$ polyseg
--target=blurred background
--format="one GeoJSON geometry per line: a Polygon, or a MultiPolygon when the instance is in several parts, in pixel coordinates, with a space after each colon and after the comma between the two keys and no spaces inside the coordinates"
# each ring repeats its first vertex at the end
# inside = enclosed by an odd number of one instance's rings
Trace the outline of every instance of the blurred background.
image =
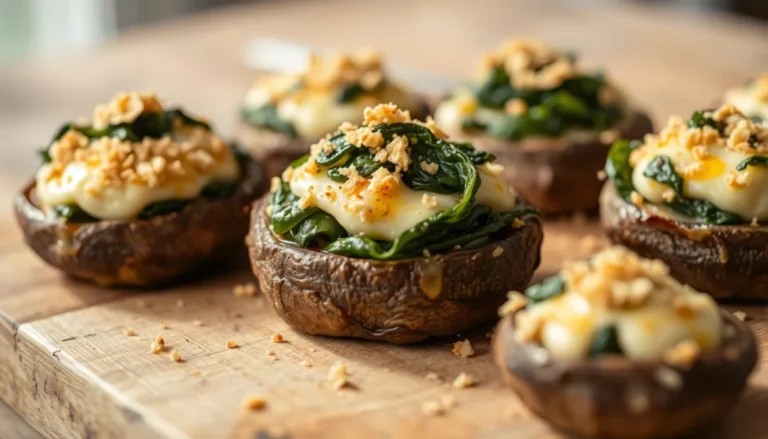
{"type": "MultiPolygon", "coordinates": [[[[114,38],[121,33],[138,26],[172,19],[179,16],[209,9],[225,7],[234,3],[247,3],[242,0],[0,0],[0,64],[8,63],[20,58],[91,48],[114,38]]],[[[768,20],[768,0],[571,0],[570,3],[651,3],[654,7],[676,9],[698,13],[716,11],[753,17],[757,19],[768,20]]],[[[272,0],[286,2],[292,0],[272,0]]]]}

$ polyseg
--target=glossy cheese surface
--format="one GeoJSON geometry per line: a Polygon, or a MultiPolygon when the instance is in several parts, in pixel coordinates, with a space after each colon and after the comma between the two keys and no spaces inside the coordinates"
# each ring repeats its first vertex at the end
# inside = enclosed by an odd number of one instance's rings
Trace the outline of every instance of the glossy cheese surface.
{"type": "MultiPolygon", "coordinates": [[[[370,184],[352,197],[346,195],[342,184],[328,178],[324,169],[315,174],[305,171],[306,164],[295,169],[290,180],[291,191],[300,197],[310,191],[314,191],[313,204],[331,215],[352,235],[361,234],[376,239],[392,241],[413,226],[439,212],[455,206],[461,194],[440,194],[412,190],[401,182],[385,194],[373,189],[370,184]],[[364,220],[353,207],[360,202],[370,211],[369,217],[364,220]],[[423,202],[425,196],[434,198],[434,202],[427,203],[423,202]]],[[[490,206],[496,211],[511,210],[515,205],[515,198],[498,172],[488,165],[478,166],[481,183],[476,196],[476,203],[490,206]]]]}
{"type": "MultiPolygon", "coordinates": [[[[377,104],[391,102],[404,109],[415,109],[414,100],[400,88],[391,84],[384,84],[381,89],[373,93],[366,93],[347,103],[337,103],[336,90],[301,90],[283,97],[277,104],[277,113],[280,118],[291,123],[300,137],[312,141],[322,138],[325,134],[335,131],[339,125],[346,121],[357,125],[361,122],[364,109],[377,104]]],[[[255,108],[270,104],[270,95],[267,91],[257,88],[250,90],[246,97],[245,106],[255,108]]]]}
{"type": "Polygon", "coordinates": [[[615,325],[622,350],[627,357],[642,360],[653,360],[661,358],[666,351],[684,340],[693,340],[704,350],[719,346],[721,330],[721,320],[717,306],[709,296],[700,295],[701,307],[698,313],[691,315],[680,314],[668,305],[650,304],[639,309],[621,310],[595,306],[581,295],[566,293],[558,297],[528,308],[530,313],[543,313],[545,321],[541,329],[541,343],[554,357],[564,360],[577,360],[585,357],[595,333],[607,325],[615,325]]]}
{"type": "Polygon", "coordinates": [[[683,176],[685,196],[709,201],[721,209],[738,214],[747,221],[756,218],[761,220],[768,219],[768,182],[768,168],[760,166],[750,166],[740,173],[751,182],[743,188],[729,183],[729,176],[734,173],[737,165],[750,156],[744,152],[723,148],[710,148],[708,156],[700,160],[696,158],[692,150],[684,147],[678,142],[670,142],[663,146],[647,150],[634,166],[632,179],[636,190],[649,201],[660,204],[664,202],[663,194],[671,188],[643,176],[644,171],[654,158],[660,155],[667,155],[675,165],[676,169],[682,169],[700,162],[697,171],[683,176]]]}

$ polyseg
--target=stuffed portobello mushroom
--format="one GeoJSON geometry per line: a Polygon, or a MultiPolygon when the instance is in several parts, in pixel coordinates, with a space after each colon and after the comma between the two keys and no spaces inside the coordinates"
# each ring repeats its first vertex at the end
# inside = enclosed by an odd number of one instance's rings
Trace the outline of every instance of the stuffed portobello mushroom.
{"type": "Polygon", "coordinates": [[[299,74],[279,74],[265,76],[256,81],[246,95],[241,107],[241,122],[237,129],[237,140],[254,158],[264,164],[269,177],[278,175],[294,160],[306,154],[307,148],[344,122],[360,123],[362,112],[366,107],[381,103],[392,102],[404,109],[411,111],[414,117],[426,117],[427,107],[424,102],[387,78],[384,71],[380,54],[374,51],[366,50],[350,54],[310,55],[306,70],[299,74]]]}
{"type": "Polygon", "coordinates": [[[601,218],[611,240],[630,248],[643,256],[664,260],[679,281],[720,298],[751,299],[768,299],[768,230],[763,224],[768,218],[768,125],[751,120],[728,103],[717,109],[695,112],[687,121],[673,116],[659,135],[648,135],[643,142],[619,141],[612,146],[606,165],[606,172],[610,180],[606,185],[601,198],[601,218]]]}
{"type": "Polygon", "coordinates": [[[247,231],[249,203],[259,195],[263,180],[260,168],[217,136],[205,121],[193,117],[178,109],[164,109],[153,94],[122,93],[106,104],[96,106],[92,121],[65,124],[58,130],[49,146],[41,151],[43,162],[34,180],[19,192],[15,200],[15,213],[28,245],[46,262],[72,276],[107,286],[152,286],[164,283],[238,250],[247,231]]]}
{"type": "Polygon", "coordinates": [[[252,213],[252,229],[247,239],[252,265],[261,287],[283,319],[297,329],[310,334],[367,338],[397,343],[407,343],[460,331],[492,319],[507,291],[526,286],[539,262],[542,228],[536,210],[515,197],[501,177],[502,168],[492,162],[495,157],[463,143],[449,142],[431,121],[420,123],[391,103],[366,109],[361,127],[344,122],[337,131],[312,146],[310,154],[298,160],[272,181],[272,192],[252,213]]]}
{"type": "Polygon", "coordinates": [[[493,153],[504,167],[506,179],[521,195],[546,214],[596,209],[601,185],[596,176],[603,165],[608,149],[613,141],[620,138],[638,139],[652,130],[651,121],[646,115],[632,108],[624,95],[601,74],[589,74],[581,71],[572,53],[562,53],[537,41],[510,40],[485,57],[474,83],[458,90],[437,105],[435,115],[436,124],[453,138],[471,141],[477,148],[493,153]]]}
{"type": "Polygon", "coordinates": [[[641,258],[624,247],[615,246],[596,254],[591,260],[567,264],[559,274],[527,289],[525,295],[511,292],[509,301],[501,308],[502,320],[497,328],[493,346],[495,359],[506,381],[532,411],[562,430],[587,437],[627,439],[678,437],[726,415],[735,404],[757,362],[756,340],[750,329],[731,313],[719,309],[712,298],[676,281],[662,261],[641,258]]]}
{"type": "Polygon", "coordinates": [[[732,89],[727,91],[724,97],[724,102],[732,105],[739,109],[742,113],[756,121],[768,120],[768,73],[764,73],[751,81],[745,86],[732,89]]]}

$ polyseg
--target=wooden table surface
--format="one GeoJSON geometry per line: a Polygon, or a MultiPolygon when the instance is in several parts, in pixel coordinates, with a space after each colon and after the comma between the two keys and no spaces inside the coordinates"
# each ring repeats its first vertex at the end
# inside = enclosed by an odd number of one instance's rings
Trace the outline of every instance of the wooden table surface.
{"type": "MultiPolygon", "coordinates": [[[[303,43],[352,49],[362,46],[379,47],[392,63],[459,80],[471,73],[480,54],[511,35],[538,37],[558,46],[577,49],[588,66],[601,66],[660,122],[675,113],[687,115],[692,109],[710,104],[728,87],[743,82],[753,75],[768,70],[768,26],[764,23],[716,15],[683,13],[615,2],[513,1],[462,1],[430,0],[415,2],[403,0],[366,4],[350,0],[308,1],[272,2],[240,6],[133,31],[93,52],[34,59],[0,68],[0,133],[4,147],[0,149],[0,196],[7,201],[0,210],[0,227],[11,230],[10,196],[33,173],[38,161],[33,149],[44,145],[62,121],[90,114],[93,104],[107,100],[117,90],[155,91],[168,102],[181,103],[193,112],[208,115],[222,133],[230,133],[236,118],[236,104],[254,76],[243,66],[242,51],[249,40],[259,37],[276,37],[303,43]]],[[[53,304],[41,311],[24,311],[28,292],[6,274],[0,281],[0,307],[18,310],[21,323],[117,298],[110,294],[84,294],[70,302],[53,304]]],[[[11,413],[0,406],[0,437],[37,437],[11,413]]]]}

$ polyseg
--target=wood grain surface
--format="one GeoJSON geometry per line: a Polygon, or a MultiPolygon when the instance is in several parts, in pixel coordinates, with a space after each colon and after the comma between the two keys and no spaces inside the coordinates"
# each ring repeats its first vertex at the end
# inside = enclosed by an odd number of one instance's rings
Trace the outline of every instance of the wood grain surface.
{"type": "MultiPolygon", "coordinates": [[[[253,278],[243,266],[164,291],[142,293],[102,289],[66,279],[42,263],[25,248],[10,215],[10,197],[33,173],[38,161],[33,149],[45,144],[62,121],[89,114],[94,103],[107,100],[116,90],[150,90],[197,113],[207,114],[224,134],[233,130],[237,104],[254,75],[243,67],[241,52],[251,38],[270,36],[310,44],[350,49],[365,45],[379,47],[393,62],[430,73],[458,79],[470,75],[478,55],[509,35],[530,35],[580,52],[586,64],[602,67],[660,122],[673,113],[686,114],[717,99],[724,89],[768,69],[768,30],[764,24],[712,15],[694,15],[607,2],[588,5],[561,1],[394,1],[366,4],[349,0],[305,1],[250,4],[134,31],[92,53],[68,54],[0,68],[0,196],[7,200],[0,217],[0,398],[45,437],[294,437],[511,437],[555,437],[555,433],[526,413],[512,394],[503,388],[491,364],[485,328],[468,335],[479,354],[466,360],[450,354],[452,338],[409,347],[301,336],[293,332],[271,314],[260,298],[233,297],[232,286],[253,278]],[[331,363],[346,360],[356,389],[332,390],[325,381],[331,363]],[[439,418],[424,416],[421,405],[452,394],[458,405],[439,418]],[[149,354],[149,341],[160,333],[185,361],[173,364],[167,355],[149,354]],[[265,411],[249,413],[242,409],[243,398],[260,394],[268,400],[265,411]],[[454,391],[448,383],[461,372],[473,374],[479,385],[454,391]],[[288,342],[274,345],[268,339],[277,330],[288,342]],[[438,373],[446,382],[427,381],[427,372],[438,373]],[[223,346],[229,337],[242,345],[236,350],[223,346]],[[129,338],[122,332],[130,326],[139,335],[129,338]],[[277,361],[264,352],[275,350],[277,361]]],[[[713,428],[707,437],[768,438],[768,426],[760,417],[768,408],[768,371],[755,374],[750,389],[727,421],[713,428]]],[[[598,232],[593,224],[577,226],[568,221],[547,225],[542,275],[555,270],[564,259],[583,257],[589,246],[581,237],[598,232]]],[[[737,307],[746,310],[766,352],[768,325],[764,306],[737,307]]],[[[0,409],[0,437],[36,437],[0,409]]]]}

